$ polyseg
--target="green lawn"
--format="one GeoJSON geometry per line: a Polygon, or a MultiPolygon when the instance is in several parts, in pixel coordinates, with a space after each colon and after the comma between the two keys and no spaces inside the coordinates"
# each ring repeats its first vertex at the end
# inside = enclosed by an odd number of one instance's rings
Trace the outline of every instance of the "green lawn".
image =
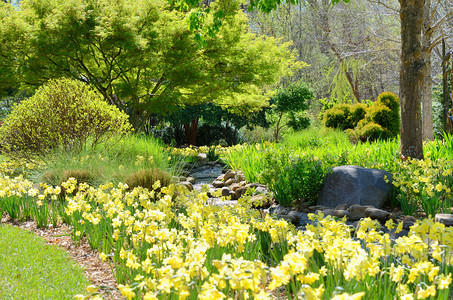
{"type": "Polygon", "coordinates": [[[0,227],[0,299],[74,299],[74,295],[85,292],[85,287],[89,284],[88,280],[84,277],[83,270],[73,262],[69,258],[68,254],[64,251],[53,246],[46,245],[44,240],[22,229],[2,224],[0,227]]]}

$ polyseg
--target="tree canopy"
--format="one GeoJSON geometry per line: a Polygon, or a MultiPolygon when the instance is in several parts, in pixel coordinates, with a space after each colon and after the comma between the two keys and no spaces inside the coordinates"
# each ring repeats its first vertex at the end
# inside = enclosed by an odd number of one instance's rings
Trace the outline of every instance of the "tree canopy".
{"type": "MultiPolygon", "coordinates": [[[[0,58],[0,90],[12,83],[6,79],[13,77],[22,88],[37,87],[52,78],[69,77],[84,81],[92,85],[108,101],[128,112],[135,128],[140,129],[146,119],[153,113],[164,114],[188,105],[212,102],[238,113],[243,112],[242,107],[259,108],[266,105],[267,94],[266,89],[279,81],[282,76],[289,75],[304,64],[295,61],[295,55],[289,49],[289,44],[270,37],[259,36],[248,31],[248,20],[237,4],[232,8],[214,37],[206,37],[202,48],[196,41],[188,23],[193,10],[162,0],[122,0],[116,1],[94,0],[23,0],[17,9],[5,4],[0,4],[0,45],[2,54],[0,58]]],[[[206,24],[215,25],[216,18],[223,14],[224,7],[214,1],[203,17],[206,24]]]]}

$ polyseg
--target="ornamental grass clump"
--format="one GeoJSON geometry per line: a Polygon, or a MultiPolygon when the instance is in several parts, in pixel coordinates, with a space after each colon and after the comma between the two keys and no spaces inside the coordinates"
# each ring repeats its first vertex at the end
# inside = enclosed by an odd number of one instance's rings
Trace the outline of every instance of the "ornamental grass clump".
{"type": "Polygon", "coordinates": [[[93,90],[84,82],[68,79],[49,80],[51,81],[39,88],[34,96],[21,102],[13,107],[11,114],[6,118],[0,130],[0,142],[5,152],[14,157],[20,156],[30,158],[36,155],[44,155],[59,148],[66,150],[81,149],[89,145],[93,147],[104,141],[109,140],[119,135],[127,133],[131,130],[127,115],[114,106],[107,103],[93,90]]]}

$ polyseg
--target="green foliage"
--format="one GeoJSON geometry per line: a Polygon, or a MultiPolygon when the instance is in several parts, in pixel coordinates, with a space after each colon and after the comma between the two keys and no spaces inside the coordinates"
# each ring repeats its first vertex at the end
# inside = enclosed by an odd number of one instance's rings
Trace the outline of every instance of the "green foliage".
{"type": "Polygon", "coordinates": [[[338,104],[325,111],[324,116],[324,122],[327,127],[337,128],[342,130],[346,130],[351,137],[357,140],[363,140],[380,138],[384,139],[394,137],[399,134],[400,127],[399,106],[399,98],[394,94],[389,92],[385,92],[380,94],[376,102],[368,104],[356,103],[358,104],[338,104]]]}
{"type": "Polygon", "coordinates": [[[335,128],[342,130],[350,129],[355,127],[350,117],[351,113],[351,105],[342,103],[334,106],[330,109],[326,110],[323,116],[326,127],[335,128]]]}
{"type": "Polygon", "coordinates": [[[293,84],[285,88],[279,90],[275,96],[271,100],[271,105],[273,105],[273,109],[278,113],[282,112],[286,113],[298,111],[302,111],[308,109],[308,100],[313,99],[314,95],[312,91],[304,84],[299,83],[297,84],[293,84]]]}
{"type": "Polygon", "coordinates": [[[106,103],[87,85],[81,82],[67,79],[52,80],[38,90],[34,96],[15,106],[1,128],[0,133],[2,145],[10,155],[30,157],[34,155],[44,155],[57,148],[67,150],[84,148],[89,141],[94,148],[98,143],[110,140],[119,135],[127,133],[131,128],[126,114],[122,113],[115,107],[106,103]]]}
{"type": "Polygon", "coordinates": [[[392,135],[390,131],[380,125],[373,122],[360,122],[356,129],[351,133],[358,136],[356,137],[363,141],[364,141],[368,140],[373,141],[380,139],[386,139],[392,137],[392,135]]]}
{"type": "Polygon", "coordinates": [[[380,104],[384,105],[390,109],[390,112],[385,116],[375,117],[379,119],[372,118],[374,121],[390,131],[393,137],[400,133],[400,106],[399,97],[393,93],[389,92],[383,92],[378,96],[375,106],[380,104]]]}
{"type": "Polygon", "coordinates": [[[261,174],[261,180],[265,182],[269,187],[278,203],[283,206],[296,206],[301,202],[312,204],[317,201],[319,192],[322,186],[324,178],[330,169],[326,167],[323,163],[312,157],[293,157],[286,155],[273,156],[270,152],[266,158],[266,164],[268,167],[261,174]]]}
{"type": "Polygon", "coordinates": [[[295,132],[285,135],[285,136],[282,142],[288,147],[293,148],[303,149],[319,147],[324,147],[328,148],[336,144],[349,144],[349,140],[348,136],[345,132],[341,130],[328,128],[324,127],[310,127],[304,130],[295,132]]]}
{"type": "Polygon", "coordinates": [[[167,151],[163,149],[163,145],[153,138],[132,135],[128,135],[116,143],[107,145],[103,144],[99,145],[94,149],[79,151],[68,151],[60,150],[43,157],[44,165],[36,169],[32,177],[36,182],[45,182],[52,185],[58,185],[65,181],[70,177],[74,177],[80,182],[86,182],[93,186],[98,186],[107,182],[111,182],[117,185],[120,181],[124,183],[127,177],[142,170],[155,169],[167,170],[171,175],[178,175],[180,166],[179,160],[171,157],[167,151]]]}
{"type": "Polygon", "coordinates": [[[25,230],[7,225],[0,225],[0,260],[1,264],[0,273],[0,294],[2,299],[74,299],[74,295],[84,293],[86,287],[90,282],[85,278],[83,270],[72,261],[64,250],[51,246],[47,245],[44,240],[25,230]]]}
{"type": "MultiPolygon", "coordinates": [[[[59,78],[63,76],[78,79],[83,78],[99,92],[106,101],[111,102],[130,115],[130,121],[136,130],[140,131],[153,113],[164,115],[188,105],[207,103],[217,103],[237,113],[246,110],[254,110],[267,105],[268,96],[266,92],[284,76],[291,75],[293,70],[299,69],[303,64],[296,61],[289,44],[270,37],[258,36],[248,31],[248,20],[237,2],[228,4],[229,16],[214,35],[205,35],[203,49],[197,44],[187,22],[194,22],[187,7],[183,9],[180,5],[162,0],[81,1],[77,0],[22,0],[18,10],[0,8],[0,16],[8,15],[0,20],[1,52],[11,53],[7,58],[0,55],[0,67],[13,56],[16,65],[13,73],[8,74],[24,86],[41,84],[49,78],[59,78]]],[[[211,3],[203,14],[203,20],[211,24],[221,17],[226,6],[211,3]]]]}
{"type": "Polygon", "coordinates": [[[274,137],[275,141],[279,140],[283,128],[288,126],[296,130],[307,128],[311,121],[305,116],[299,113],[308,109],[308,101],[314,98],[314,94],[304,83],[296,83],[279,90],[275,96],[271,98],[270,105],[271,103],[271,111],[273,115],[273,124],[275,128],[274,137]],[[283,119],[286,115],[289,120],[283,119]]]}

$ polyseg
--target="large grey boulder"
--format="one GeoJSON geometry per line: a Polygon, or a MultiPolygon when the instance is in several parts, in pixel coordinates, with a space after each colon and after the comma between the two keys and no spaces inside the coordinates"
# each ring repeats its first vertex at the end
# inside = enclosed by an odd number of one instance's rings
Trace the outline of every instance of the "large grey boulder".
{"type": "Polygon", "coordinates": [[[377,208],[382,208],[386,202],[390,199],[392,188],[392,175],[386,171],[375,169],[369,169],[361,167],[349,165],[350,166],[342,166],[333,168],[333,171],[326,176],[324,183],[319,195],[318,205],[329,207],[336,207],[341,204],[346,204],[349,206],[356,204],[363,205],[371,205],[377,208]]]}

